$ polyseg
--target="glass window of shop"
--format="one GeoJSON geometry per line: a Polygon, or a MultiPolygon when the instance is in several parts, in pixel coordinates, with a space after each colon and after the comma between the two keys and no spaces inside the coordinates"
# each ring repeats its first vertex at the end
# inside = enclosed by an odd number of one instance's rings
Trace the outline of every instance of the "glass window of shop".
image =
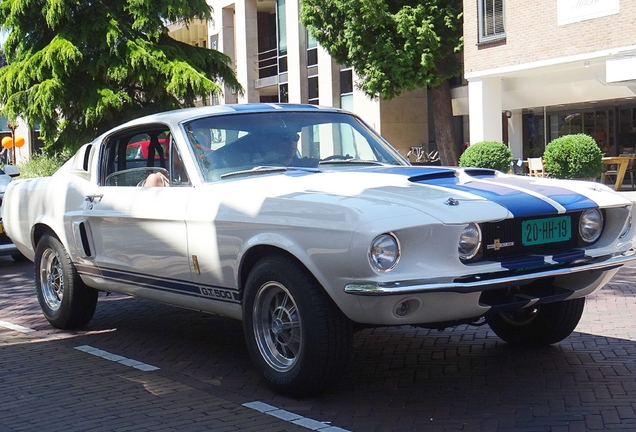
{"type": "Polygon", "coordinates": [[[594,138],[604,155],[611,156],[626,153],[633,153],[636,146],[636,108],[599,107],[593,110],[573,110],[553,111],[549,110],[545,113],[536,111],[524,113],[523,118],[523,158],[543,156],[546,144],[557,138],[565,135],[583,133],[594,138]]]}

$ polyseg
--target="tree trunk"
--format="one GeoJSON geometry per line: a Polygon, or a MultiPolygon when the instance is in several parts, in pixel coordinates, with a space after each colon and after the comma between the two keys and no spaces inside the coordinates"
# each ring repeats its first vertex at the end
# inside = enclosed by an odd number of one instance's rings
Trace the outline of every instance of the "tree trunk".
{"type": "Polygon", "coordinates": [[[455,145],[453,126],[453,117],[449,81],[445,80],[438,86],[431,89],[434,114],[434,128],[437,145],[442,165],[453,166],[458,165],[458,157],[455,145]]]}

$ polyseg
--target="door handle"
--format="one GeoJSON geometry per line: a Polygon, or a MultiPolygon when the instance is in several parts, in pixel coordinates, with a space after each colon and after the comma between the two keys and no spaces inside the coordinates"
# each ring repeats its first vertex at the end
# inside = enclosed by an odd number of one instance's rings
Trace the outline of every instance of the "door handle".
{"type": "Polygon", "coordinates": [[[85,201],[87,201],[91,203],[94,203],[96,200],[101,202],[102,198],[103,198],[103,194],[91,194],[93,195],[88,195],[85,197],[85,201]]]}

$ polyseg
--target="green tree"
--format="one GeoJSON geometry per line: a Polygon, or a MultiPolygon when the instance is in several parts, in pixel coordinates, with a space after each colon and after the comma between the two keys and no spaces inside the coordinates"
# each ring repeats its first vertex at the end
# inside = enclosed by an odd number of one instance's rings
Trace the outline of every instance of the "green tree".
{"type": "Polygon", "coordinates": [[[6,59],[2,50],[0,48],[0,68],[6,66],[6,59]]]}
{"type": "Polygon", "coordinates": [[[184,44],[169,37],[166,22],[190,22],[194,19],[211,19],[211,9],[205,0],[118,0],[96,1],[60,0],[0,0],[0,29],[10,33],[3,47],[9,66],[0,69],[0,105],[4,114],[13,119],[19,116],[25,118],[31,126],[39,125],[42,139],[48,149],[74,148],[113,126],[144,114],[193,105],[196,99],[220,92],[222,81],[235,91],[241,91],[231,66],[229,57],[217,51],[184,44]]]}
{"type": "Polygon", "coordinates": [[[427,87],[432,88],[432,98],[435,121],[435,133],[442,164],[455,166],[457,158],[453,134],[450,89],[448,80],[459,75],[461,68],[457,53],[463,47],[462,28],[462,0],[302,0],[301,21],[333,58],[341,64],[352,66],[360,79],[359,86],[368,96],[389,99],[399,95],[401,91],[427,87]]]}

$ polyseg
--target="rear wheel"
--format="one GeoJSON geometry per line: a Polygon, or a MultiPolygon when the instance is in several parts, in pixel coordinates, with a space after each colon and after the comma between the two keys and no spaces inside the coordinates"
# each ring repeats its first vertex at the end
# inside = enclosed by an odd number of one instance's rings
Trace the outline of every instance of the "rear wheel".
{"type": "Polygon", "coordinates": [[[544,346],[559,342],[568,337],[575,329],[583,313],[586,298],[579,298],[564,301],[546,304],[510,312],[504,312],[493,315],[487,319],[488,324],[496,335],[510,344],[526,346],[544,346]]]}
{"type": "Polygon", "coordinates": [[[34,260],[37,297],[42,310],[48,321],[56,328],[66,329],[80,327],[88,323],[95,312],[98,295],[98,291],[86,286],[79,277],[76,269],[61,242],[53,236],[47,235],[40,240],[37,246],[34,260]]]}
{"type": "Polygon", "coordinates": [[[292,396],[305,396],[319,392],[334,384],[346,369],[352,348],[352,324],[332,302],[323,289],[305,269],[293,260],[282,256],[275,256],[260,260],[250,273],[246,286],[243,314],[244,330],[251,358],[269,386],[278,392],[292,396]]]}

